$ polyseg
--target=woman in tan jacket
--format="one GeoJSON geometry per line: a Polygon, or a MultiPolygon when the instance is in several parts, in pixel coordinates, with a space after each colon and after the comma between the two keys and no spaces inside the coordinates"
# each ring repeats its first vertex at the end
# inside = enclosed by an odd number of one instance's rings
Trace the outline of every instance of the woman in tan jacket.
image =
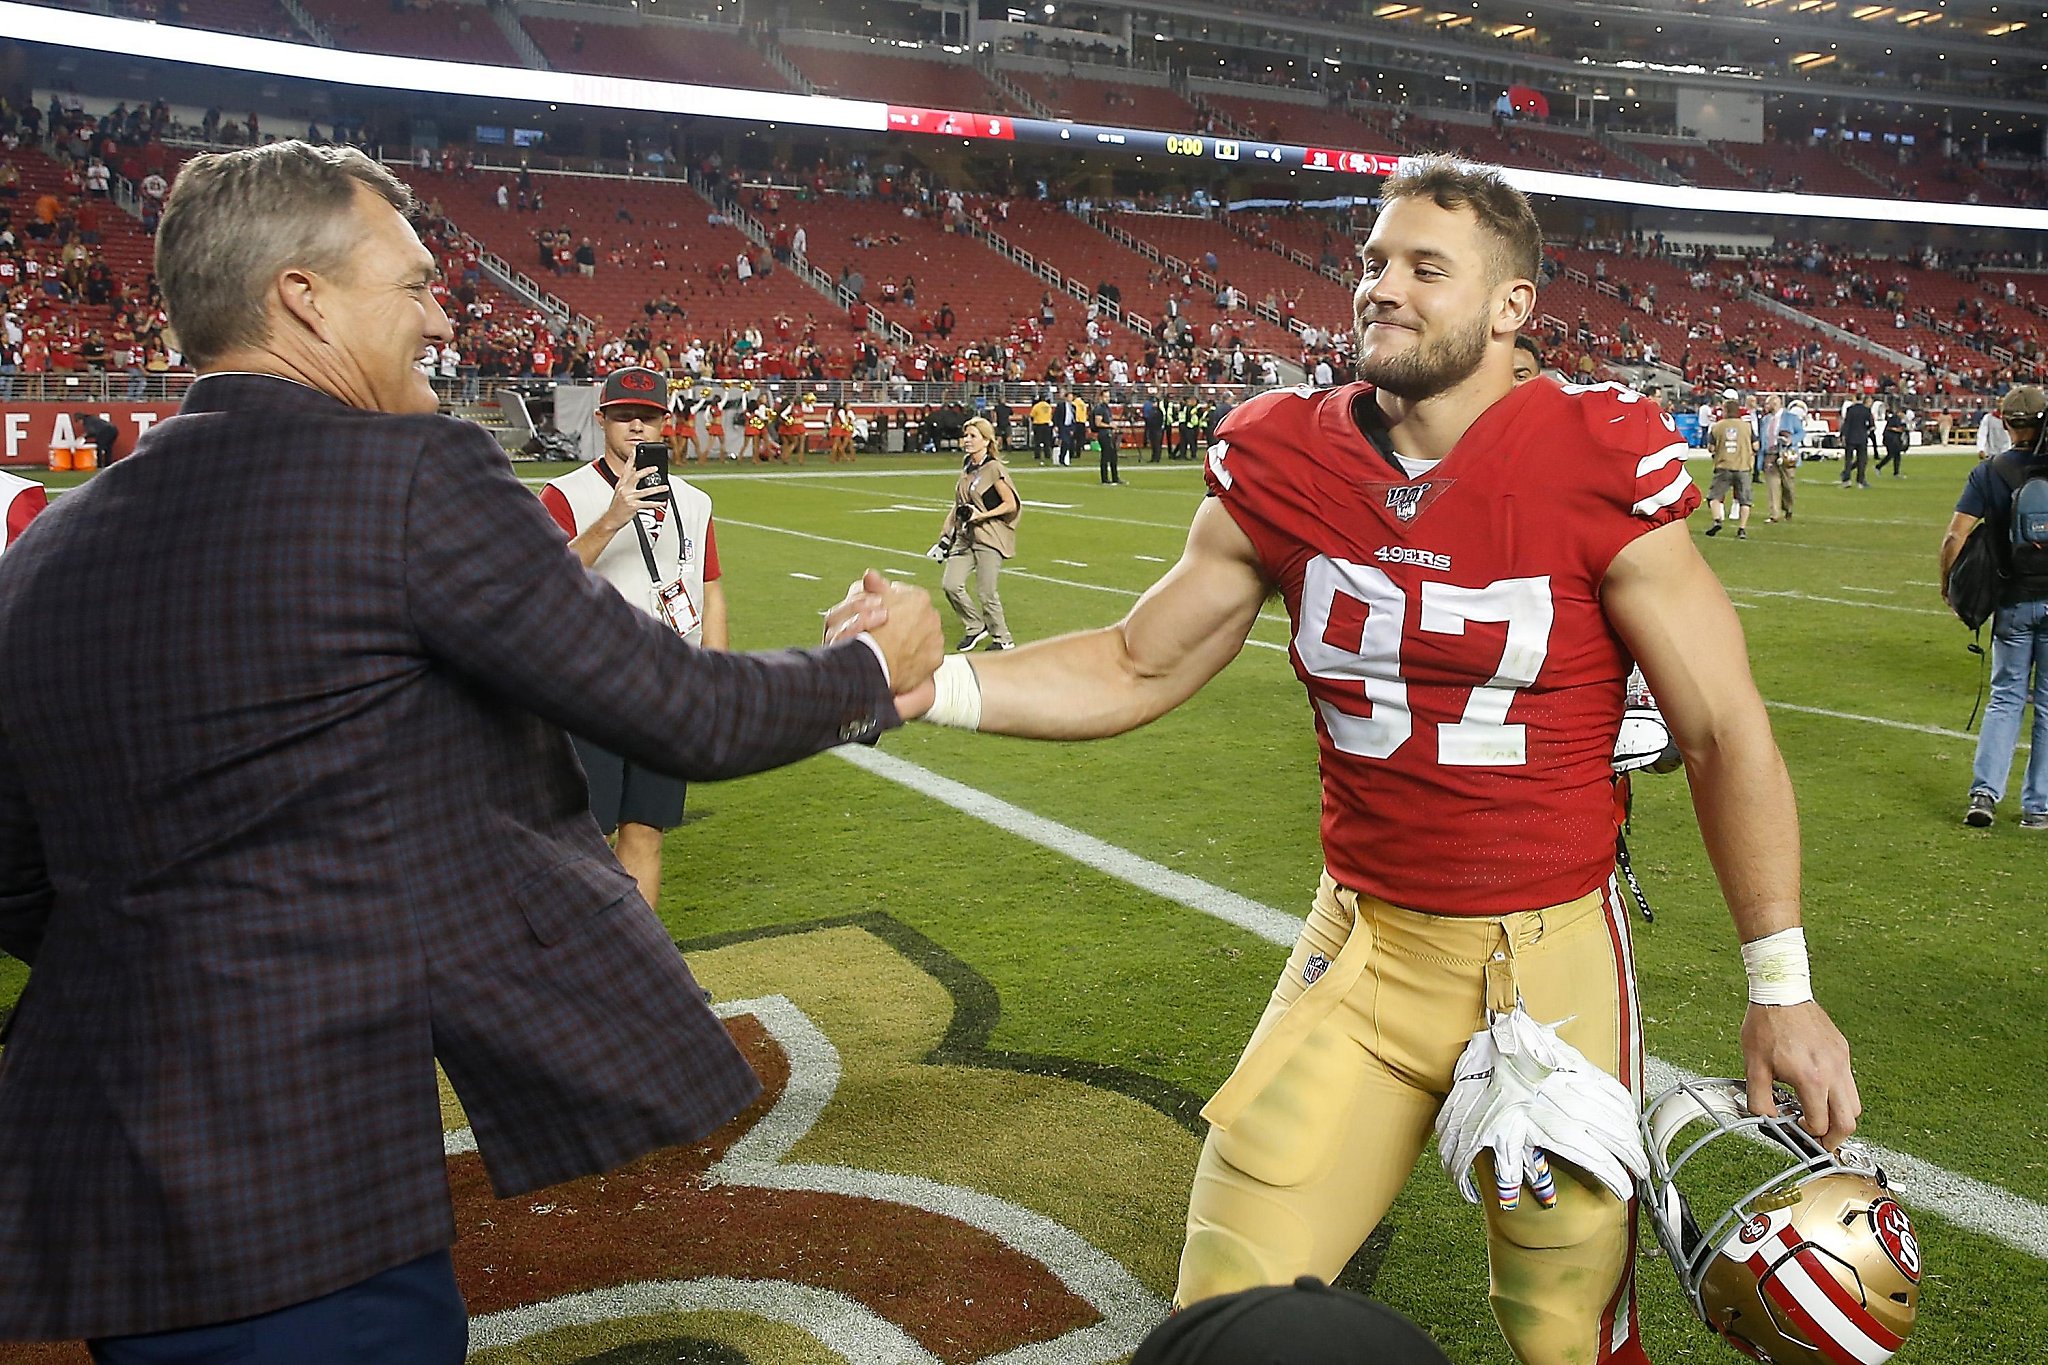
{"type": "Polygon", "coordinates": [[[932,557],[943,560],[942,590],[963,623],[963,634],[956,648],[964,653],[988,638],[993,649],[1006,650],[1015,646],[1000,601],[997,582],[1002,560],[1014,555],[1021,502],[996,446],[994,428],[987,419],[969,418],[962,427],[963,468],[955,489],[955,506],[948,514],[932,557]],[[975,583],[971,594],[968,588],[970,570],[975,583]]]}

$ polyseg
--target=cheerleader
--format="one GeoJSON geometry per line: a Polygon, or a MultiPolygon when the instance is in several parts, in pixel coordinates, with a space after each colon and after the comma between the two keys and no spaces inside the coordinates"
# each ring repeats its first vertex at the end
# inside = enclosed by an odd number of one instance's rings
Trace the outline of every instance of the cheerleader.
{"type": "Polygon", "coordinates": [[[664,425],[664,437],[670,446],[672,463],[679,464],[687,460],[694,463],[701,455],[697,434],[695,401],[687,389],[672,397],[668,416],[664,425]]]}
{"type": "Polygon", "coordinates": [[[707,393],[704,406],[705,420],[705,447],[707,460],[718,458],[737,459],[737,454],[726,449],[726,429],[724,415],[724,398],[722,393],[707,393]]]}
{"type": "Polygon", "coordinates": [[[838,402],[832,407],[828,428],[828,462],[855,463],[854,440],[856,429],[853,415],[843,402],[838,402]]]}
{"type": "Polygon", "coordinates": [[[761,397],[746,409],[743,421],[743,437],[740,453],[742,457],[751,456],[755,462],[767,462],[773,444],[768,435],[768,427],[771,411],[765,399],[761,397]]]}
{"type": "Polygon", "coordinates": [[[806,424],[796,399],[792,399],[777,415],[778,434],[782,448],[779,458],[782,462],[786,462],[792,452],[798,465],[806,463],[808,436],[806,424]]]}

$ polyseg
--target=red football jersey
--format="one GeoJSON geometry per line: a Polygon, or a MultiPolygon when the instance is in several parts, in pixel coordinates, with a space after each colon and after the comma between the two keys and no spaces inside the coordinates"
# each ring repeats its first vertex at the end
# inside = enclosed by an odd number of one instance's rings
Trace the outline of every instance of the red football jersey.
{"type": "Polygon", "coordinates": [[[1616,553],[1647,530],[1687,516],[1701,500],[1682,464],[1687,450],[1668,417],[1633,391],[1610,385],[1586,388],[1538,380],[1515,389],[1483,413],[1445,460],[1412,480],[1361,432],[1353,404],[1370,405],[1370,385],[1267,393],[1237,409],[1222,424],[1206,465],[1209,488],[1251,540],[1268,576],[1279,586],[1294,626],[1291,659],[1310,696],[1320,743],[1323,854],[1335,879],[1402,907],[1448,915],[1499,914],[1563,903],[1599,887],[1612,872],[1615,849],[1610,760],[1631,663],[1601,609],[1599,586],[1616,553]]]}

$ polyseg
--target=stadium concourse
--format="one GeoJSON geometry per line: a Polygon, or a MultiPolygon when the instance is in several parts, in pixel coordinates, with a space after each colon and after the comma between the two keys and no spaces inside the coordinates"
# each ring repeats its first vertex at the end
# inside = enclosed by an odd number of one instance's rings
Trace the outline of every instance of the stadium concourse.
{"type": "MultiPolygon", "coordinates": [[[[444,264],[443,298],[458,326],[458,369],[482,378],[589,378],[629,358],[686,375],[750,380],[1167,385],[1256,381],[1268,353],[1311,371],[1326,356],[1341,373],[1356,239],[1348,218],[1313,212],[1213,215],[1153,199],[1101,206],[947,189],[928,171],[871,168],[863,161],[728,172],[714,153],[692,181],[483,168],[450,150],[427,166],[400,166],[427,208],[425,236],[444,264]],[[1011,254],[1024,254],[1082,286],[1083,298],[1053,286],[1011,254]],[[740,231],[739,214],[756,223],[766,245],[740,231]]],[[[2014,363],[2039,353],[2044,320],[2041,277],[1939,259],[1864,261],[1838,246],[1792,243],[1728,258],[1644,240],[1549,245],[1537,329],[1552,368],[1575,379],[1629,378],[1661,364],[1693,388],[1832,393],[1896,386],[1959,409],[2011,377],[2014,363]]],[[[17,301],[30,324],[20,372],[90,370],[95,337],[123,355],[139,340],[146,364],[162,370],[160,330],[140,224],[114,209],[95,262],[112,283],[104,306],[20,282],[17,301]]],[[[60,138],[12,155],[31,199],[82,174],[60,138]]],[[[99,148],[139,177],[174,168],[192,144],[123,146],[99,148]]],[[[40,270],[42,251],[30,246],[20,268],[40,270]]]]}

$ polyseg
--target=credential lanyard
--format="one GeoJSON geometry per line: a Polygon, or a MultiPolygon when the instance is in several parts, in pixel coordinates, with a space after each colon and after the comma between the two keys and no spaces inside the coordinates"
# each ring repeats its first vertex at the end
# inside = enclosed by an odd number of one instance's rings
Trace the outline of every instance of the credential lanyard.
{"type": "Polygon", "coordinates": [[[650,577],[651,585],[658,588],[663,585],[651,541],[637,512],[633,518],[633,522],[645,565],[650,577]]]}

